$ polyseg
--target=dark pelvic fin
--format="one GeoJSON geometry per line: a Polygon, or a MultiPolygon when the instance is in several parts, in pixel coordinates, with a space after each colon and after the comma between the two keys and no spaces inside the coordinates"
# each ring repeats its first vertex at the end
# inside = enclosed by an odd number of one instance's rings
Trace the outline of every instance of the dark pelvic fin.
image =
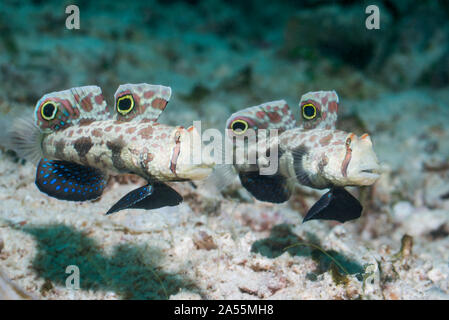
{"type": "Polygon", "coordinates": [[[106,176],[100,170],[66,161],[56,160],[41,159],[37,167],[35,184],[40,191],[50,196],[61,200],[76,201],[81,201],[92,200],[100,197],[107,182],[106,176]]]}
{"type": "Polygon", "coordinates": [[[279,174],[271,175],[261,175],[257,171],[253,172],[240,172],[239,174],[240,180],[244,188],[245,188],[257,199],[261,201],[269,202],[274,203],[281,203],[286,201],[291,197],[291,192],[287,184],[287,179],[283,176],[279,174]]]}
{"type": "Polygon", "coordinates": [[[162,183],[156,183],[152,185],[149,184],[131,191],[123,197],[108,210],[107,215],[126,209],[146,209],[148,210],[155,209],[167,206],[175,206],[182,202],[182,196],[173,189],[167,185],[162,183]]]}
{"type": "Polygon", "coordinates": [[[333,188],[321,197],[312,207],[307,214],[303,221],[304,222],[315,219],[330,220],[336,220],[342,223],[351,220],[359,218],[361,215],[363,208],[359,201],[343,188],[333,188]]]}

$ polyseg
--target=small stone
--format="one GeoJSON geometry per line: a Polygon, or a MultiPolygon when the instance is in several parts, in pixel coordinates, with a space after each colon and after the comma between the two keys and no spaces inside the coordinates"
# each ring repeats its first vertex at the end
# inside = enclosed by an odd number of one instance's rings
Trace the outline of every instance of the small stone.
{"type": "Polygon", "coordinates": [[[201,296],[197,293],[188,292],[182,291],[169,297],[169,300],[201,300],[201,296]]]}
{"type": "Polygon", "coordinates": [[[402,221],[406,219],[413,213],[414,209],[413,205],[409,202],[405,201],[401,201],[401,202],[396,203],[393,208],[393,215],[396,221],[402,221]]]}
{"type": "Polygon", "coordinates": [[[217,246],[214,241],[211,235],[210,235],[204,231],[199,231],[198,233],[193,236],[193,241],[197,249],[199,249],[212,250],[217,248],[217,246]]]}

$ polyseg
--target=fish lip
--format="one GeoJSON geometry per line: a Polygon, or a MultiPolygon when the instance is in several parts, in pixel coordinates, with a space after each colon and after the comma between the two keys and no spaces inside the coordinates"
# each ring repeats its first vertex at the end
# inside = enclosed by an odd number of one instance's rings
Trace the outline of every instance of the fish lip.
{"type": "Polygon", "coordinates": [[[361,169],[360,169],[358,174],[362,177],[364,178],[373,179],[378,179],[382,173],[382,169],[380,165],[378,164],[372,164],[374,165],[365,166],[361,169]]]}
{"type": "Polygon", "coordinates": [[[378,179],[380,176],[380,174],[379,173],[365,172],[360,172],[360,176],[364,178],[374,179],[378,179]]]}
{"type": "Polygon", "coordinates": [[[207,178],[212,172],[212,168],[208,166],[199,166],[192,169],[187,170],[182,173],[178,173],[178,176],[183,177],[185,177],[192,180],[201,180],[207,178]]]}
{"type": "Polygon", "coordinates": [[[364,173],[375,174],[379,174],[380,173],[378,169],[364,169],[359,172],[364,173]]]}
{"type": "Polygon", "coordinates": [[[360,170],[359,172],[359,176],[370,179],[378,179],[382,173],[381,168],[380,166],[376,166],[374,167],[369,167],[365,169],[360,170]]]}

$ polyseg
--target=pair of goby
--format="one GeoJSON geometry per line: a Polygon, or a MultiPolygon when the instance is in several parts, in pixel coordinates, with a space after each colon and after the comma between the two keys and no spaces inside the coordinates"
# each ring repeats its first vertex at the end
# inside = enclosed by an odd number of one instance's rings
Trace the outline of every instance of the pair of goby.
{"type": "MultiPolygon", "coordinates": [[[[108,106],[98,86],[87,86],[46,94],[36,104],[34,122],[30,119],[20,119],[14,123],[9,135],[12,147],[20,156],[37,163],[35,184],[40,191],[54,198],[71,201],[85,201],[97,199],[102,195],[110,175],[135,174],[145,179],[149,183],[126,194],[108,210],[109,214],[125,209],[155,209],[167,206],[175,206],[182,202],[182,196],[164,182],[202,180],[217,174],[214,159],[208,158],[198,162],[192,161],[193,155],[201,151],[201,147],[191,142],[195,139],[201,139],[195,127],[169,126],[157,122],[171,97],[171,88],[163,86],[141,83],[120,85],[114,96],[114,107],[108,106]]],[[[299,107],[302,120],[297,124],[290,108],[283,100],[266,103],[239,111],[229,118],[226,125],[228,136],[243,136],[247,130],[277,129],[280,136],[267,142],[267,152],[276,144],[279,150],[277,171],[269,175],[262,174],[258,163],[233,164],[234,169],[238,172],[242,185],[258,200],[276,203],[287,202],[297,183],[318,189],[331,188],[309,211],[305,219],[334,219],[342,222],[360,217],[362,209],[360,203],[342,187],[372,185],[379,176],[380,168],[368,134],[358,137],[354,134],[336,130],[338,98],[334,91],[328,92],[320,91],[303,95],[299,107]]]]}

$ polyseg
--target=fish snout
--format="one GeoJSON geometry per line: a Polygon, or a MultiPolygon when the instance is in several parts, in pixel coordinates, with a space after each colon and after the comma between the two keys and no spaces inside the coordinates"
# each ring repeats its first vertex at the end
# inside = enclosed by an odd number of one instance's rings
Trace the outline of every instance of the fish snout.
{"type": "Polygon", "coordinates": [[[371,136],[370,138],[369,134],[365,133],[361,136],[360,136],[359,140],[363,142],[363,143],[369,145],[367,146],[372,147],[373,144],[372,143],[371,136]]]}
{"type": "Polygon", "coordinates": [[[348,169],[348,177],[354,185],[372,185],[380,176],[382,170],[373,148],[373,144],[369,135],[366,133],[356,139],[352,139],[352,143],[350,145],[352,157],[348,169]]]}
{"type": "Polygon", "coordinates": [[[203,147],[199,131],[193,126],[186,129],[179,130],[179,139],[177,144],[174,149],[173,154],[176,158],[172,157],[171,166],[174,170],[174,173],[180,178],[192,180],[202,180],[208,177],[212,171],[212,169],[215,164],[212,160],[206,157],[202,157],[202,149],[203,147]]]}

